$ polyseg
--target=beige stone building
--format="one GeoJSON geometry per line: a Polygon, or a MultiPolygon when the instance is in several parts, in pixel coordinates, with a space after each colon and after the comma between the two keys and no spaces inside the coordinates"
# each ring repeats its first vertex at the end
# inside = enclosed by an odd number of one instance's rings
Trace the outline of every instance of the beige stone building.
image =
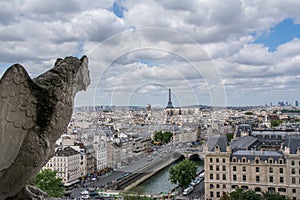
{"type": "Polygon", "coordinates": [[[258,150],[259,142],[256,138],[248,136],[241,138],[230,146],[227,145],[226,137],[222,136],[215,136],[210,138],[204,150],[206,152],[205,159],[205,198],[213,200],[221,197],[223,192],[229,193],[235,190],[236,188],[251,189],[258,193],[261,193],[266,191],[275,192],[285,195],[294,200],[299,199],[300,193],[300,150],[298,150],[300,146],[300,136],[287,136],[285,143],[282,144],[282,148],[280,151],[268,150],[258,150]]]}
{"type": "Polygon", "coordinates": [[[57,172],[57,176],[63,180],[65,186],[69,186],[80,181],[81,174],[80,171],[80,153],[72,148],[71,147],[67,147],[65,148],[59,148],[56,150],[54,155],[43,168],[45,168],[58,171],[57,172]]]}

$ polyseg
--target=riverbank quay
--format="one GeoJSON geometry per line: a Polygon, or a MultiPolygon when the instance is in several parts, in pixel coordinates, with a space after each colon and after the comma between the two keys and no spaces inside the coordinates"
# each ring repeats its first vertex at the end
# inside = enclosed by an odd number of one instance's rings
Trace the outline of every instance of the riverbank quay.
{"type": "Polygon", "coordinates": [[[108,186],[106,189],[119,190],[127,191],[132,188],[140,184],[148,179],[160,171],[174,162],[182,158],[182,155],[178,153],[175,152],[165,156],[158,160],[156,160],[143,167],[123,178],[108,186]]]}

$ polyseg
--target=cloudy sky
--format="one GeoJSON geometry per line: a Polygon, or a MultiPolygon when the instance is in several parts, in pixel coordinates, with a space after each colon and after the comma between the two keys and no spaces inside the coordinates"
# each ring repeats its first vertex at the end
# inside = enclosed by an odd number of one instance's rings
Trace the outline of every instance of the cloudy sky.
{"type": "Polygon", "coordinates": [[[89,105],[141,105],[166,106],[168,99],[168,88],[172,90],[173,106],[181,106],[198,104],[207,105],[261,105],[285,101],[293,103],[300,98],[300,1],[294,0],[228,0],[224,1],[210,0],[121,0],[117,1],[99,0],[0,0],[0,74],[2,75],[8,67],[15,63],[22,64],[33,78],[51,68],[57,57],[88,55],[90,63],[89,67],[92,82],[87,91],[79,93],[75,100],[76,106],[89,105]]]}

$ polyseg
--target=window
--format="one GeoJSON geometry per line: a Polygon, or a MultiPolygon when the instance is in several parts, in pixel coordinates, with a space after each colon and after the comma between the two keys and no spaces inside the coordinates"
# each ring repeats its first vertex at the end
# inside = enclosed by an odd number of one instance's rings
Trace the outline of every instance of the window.
{"type": "Polygon", "coordinates": [[[223,189],[226,189],[226,184],[223,184],[223,189]]]}
{"type": "Polygon", "coordinates": [[[291,162],[292,167],[294,164],[295,166],[295,161],[293,159],[291,162]]]}
{"type": "Polygon", "coordinates": [[[226,180],[226,174],[223,174],[223,180],[226,180]]]}
{"type": "Polygon", "coordinates": [[[213,179],[213,174],[210,174],[210,179],[213,179]]]}
{"type": "Polygon", "coordinates": [[[255,190],[255,192],[261,192],[261,188],[260,187],[256,187],[255,190]]]}
{"type": "Polygon", "coordinates": [[[243,175],[243,181],[246,181],[246,175],[243,175]]]}
{"type": "Polygon", "coordinates": [[[273,168],[271,166],[269,169],[269,173],[273,173],[273,168]]]}
{"type": "Polygon", "coordinates": [[[259,172],[260,171],[258,166],[257,168],[256,166],[256,172],[259,172]]]}
{"type": "Polygon", "coordinates": [[[273,183],[273,176],[270,176],[269,178],[269,182],[273,183]]]}
{"type": "Polygon", "coordinates": [[[216,171],[219,171],[219,165],[216,166],[216,171]]]}
{"type": "Polygon", "coordinates": [[[282,173],[283,173],[283,168],[279,168],[279,172],[282,173]]]}
{"type": "Polygon", "coordinates": [[[292,193],[296,193],[296,189],[292,189],[292,193]]]}
{"type": "Polygon", "coordinates": [[[213,158],[210,158],[210,162],[213,162],[213,158]]]}
{"type": "Polygon", "coordinates": [[[273,163],[273,159],[269,159],[269,163],[273,164],[271,163],[273,163]]]}
{"type": "Polygon", "coordinates": [[[256,182],[259,182],[260,181],[260,177],[258,176],[256,176],[256,182]]]}
{"type": "Polygon", "coordinates": [[[291,170],[292,175],[293,174],[295,174],[295,169],[293,167],[291,170]]]}
{"type": "Polygon", "coordinates": [[[255,160],[256,164],[259,164],[259,159],[257,159],[255,160]]]}
{"type": "Polygon", "coordinates": [[[211,164],[210,166],[210,170],[213,170],[213,166],[211,164]]]}
{"type": "Polygon", "coordinates": [[[219,180],[219,174],[216,174],[216,180],[219,180]]]}
{"type": "Polygon", "coordinates": [[[242,169],[243,172],[246,172],[246,166],[243,166],[242,169]]]}
{"type": "Polygon", "coordinates": [[[216,195],[219,199],[220,196],[220,192],[217,192],[216,195]]]}
{"type": "Polygon", "coordinates": [[[295,184],[296,182],[295,178],[292,178],[292,184],[295,184]]]}
{"type": "Polygon", "coordinates": [[[226,159],[224,158],[222,160],[224,164],[226,161],[226,159]]]}
{"type": "Polygon", "coordinates": [[[284,182],[284,178],[282,177],[280,177],[280,183],[283,183],[284,182]]]}
{"type": "Polygon", "coordinates": [[[212,184],[210,184],[210,189],[214,188],[214,185],[212,184]]]}
{"type": "Polygon", "coordinates": [[[220,185],[218,184],[217,183],[216,188],[220,188],[220,185]]]}
{"type": "Polygon", "coordinates": [[[233,178],[233,180],[236,181],[237,179],[236,175],[234,173],[233,178]]]}
{"type": "Polygon", "coordinates": [[[233,171],[236,171],[236,166],[233,166],[233,171]]]}
{"type": "Polygon", "coordinates": [[[279,164],[283,164],[283,160],[281,158],[279,161],[279,164]]]}
{"type": "Polygon", "coordinates": [[[232,161],[235,162],[236,162],[236,158],[233,158],[232,161]]]}
{"type": "MultiPolygon", "coordinates": [[[[223,167],[222,165],[223,171],[226,171],[226,166],[224,165],[223,167]]],[[[299,174],[300,174],[300,173],[299,172],[299,174]]]]}
{"type": "Polygon", "coordinates": [[[286,192],[286,189],[284,188],[278,188],[278,192],[286,192]]]}
{"type": "Polygon", "coordinates": [[[242,162],[246,162],[246,159],[244,158],[243,157],[242,162]]]}
{"type": "Polygon", "coordinates": [[[216,162],[219,163],[219,158],[216,158],[216,162]]]}
{"type": "Polygon", "coordinates": [[[210,197],[213,197],[214,196],[212,190],[210,193],[210,197]]]}

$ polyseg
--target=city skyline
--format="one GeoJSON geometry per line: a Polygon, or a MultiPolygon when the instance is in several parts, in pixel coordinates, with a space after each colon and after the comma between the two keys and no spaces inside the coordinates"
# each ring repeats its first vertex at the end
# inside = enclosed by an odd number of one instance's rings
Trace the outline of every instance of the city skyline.
{"type": "Polygon", "coordinates": [[[175,107],[191,105],[226,106],[263,105],[282,101],[294,104],[300,97],[298,86],[300,82],[300,72],[298,68],[300,61],[300,19],[298,14],[300,10],[300,2],[292,1],[268,1],[264,2],[242,1],[233,1],[222,3],[215,1],[151,1],[143,2],[131,0],[107,1],[92,1],[85,2],[69,0],[62,1],[1,1],[0,36],[1,47],[0,54],[0,71],[1,77],[9,66],[15,63],[22,64],[33,78],[52,67],[56,58],[71,55],[79,57],[86,54],[89,58],[92,83],[86,92],[82,92],[75,98],[75,106],[96,105],[151,105],[164,108],[168,101],[168,89],[172,89],[172,100],[175,107]]]}

